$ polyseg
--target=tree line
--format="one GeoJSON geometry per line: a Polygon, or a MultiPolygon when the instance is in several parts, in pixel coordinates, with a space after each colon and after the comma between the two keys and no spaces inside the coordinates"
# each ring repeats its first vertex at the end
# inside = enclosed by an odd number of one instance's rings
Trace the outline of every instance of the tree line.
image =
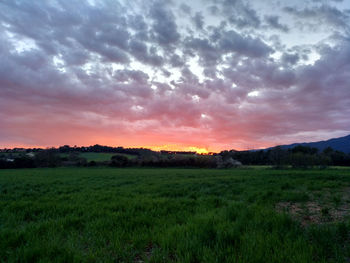
{"type": "Polygon", "coordinates": [[[300,145],[290,149],[285,149],[281,147],[277,147],[266,150],[250,151],[239,151],[233,150],[225,151],[212,155],[199,155],[192,152],[158,152],[143,148],[133,148],[113,147],[97,145],[86,147],[71,147],[66,145],[57,148],[43,149],[36,148],[32,149],[4,149],[0,151],[0,169],[21,168],[48,167],[71,166],[102,166],[125,167],[185,167],[208,168],[225,168],[236,167],[242,165],[271,165],[277,168],[298,167],[302,168],[315,167],[340,166],[350,166],[350,155],[333,149],[329,147],[320,152],[317,148],[300,145]],[[109,161],[88,161],[79,154],[84,152],[107,153],[112,153],[114,154],[109,161]]]}
{"type": "Polygon", "coordinates": [[[227,151],[223,151],[219,154],[225,158],[230,157],[246,165],[272,165],[276,167],[292,166],[293,167],[309,167],[318,166],[322,167],[331,166],[350,166],[350,154],[335,150],[330,147],[326,148],[322,151],[320,151],[316,148],[299,145],[289,149],[285,149],[279,146],[267,150],[249,151],[237,151],[233,150],[227,151]]]}

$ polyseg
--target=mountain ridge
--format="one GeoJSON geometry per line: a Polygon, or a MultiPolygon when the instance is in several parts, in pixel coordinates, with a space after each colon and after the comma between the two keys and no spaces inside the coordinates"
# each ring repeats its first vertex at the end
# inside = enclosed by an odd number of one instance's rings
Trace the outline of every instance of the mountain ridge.
{"type": "MultiPolygon", "coordinates": [[[[336,138],[332,138],[327,140],[312,142],[308,142],[296,143],[285,145],[278,145],[278,146],[283,148],[284,149],[289,149],[299,145],[313,147],[319,149],[319,151],[323,151],[325,148],[330,147],[334,149],[335,150],[341,151],[345,153],[350,153],[350,134],[345,136],[336,138]]],[[[269,147],[271,148],[266,148],[268,149],[275,148],[273,147],[269,147]]]]}

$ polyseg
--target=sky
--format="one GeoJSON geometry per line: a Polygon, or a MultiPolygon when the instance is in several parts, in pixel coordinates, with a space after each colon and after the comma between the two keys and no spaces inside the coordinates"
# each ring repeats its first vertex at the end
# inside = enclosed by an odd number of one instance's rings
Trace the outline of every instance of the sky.
{"type": "Polygon", "coordinates": [[[175,150],[218,151],[226,149],[248,150],[295,142],[314,141],[350,134],[350,0],[301,0],[291,1],[259,0],[211,0],[171,1],[64,0],[56,1],[0,0],[0,147],[47,147],[63,145],[103,145],[175,150]]]}

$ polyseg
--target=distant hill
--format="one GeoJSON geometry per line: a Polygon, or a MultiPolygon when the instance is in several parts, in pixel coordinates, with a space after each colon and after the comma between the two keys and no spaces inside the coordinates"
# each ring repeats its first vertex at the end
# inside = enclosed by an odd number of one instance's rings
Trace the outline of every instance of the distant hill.
{"type": "Polygon", "coordinates": [[[347,135],[347,136],[336,138],[331,139],[323,141],[305,143],[296,143],[288,145],[280,145],[282,148],[287,149],[292,148],[299,145],[305,146],[314,147],[320,150],[321,151],[328,147],[332,147],[335,150],[341,151],[346,153],[350,153],[350,135],[347,135]]]}

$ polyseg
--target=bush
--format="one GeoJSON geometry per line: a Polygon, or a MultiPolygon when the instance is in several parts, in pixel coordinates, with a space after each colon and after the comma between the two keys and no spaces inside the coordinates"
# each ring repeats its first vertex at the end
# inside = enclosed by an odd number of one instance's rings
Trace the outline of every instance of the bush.
{"type": "Polygon", "coordinates": [[[298,153],[292,153],[290,156],[290,163],[293,167],[298,168],[303,168],[312,167],[316,162],[316,158],[314,155],[308,154],[304,154],[300,152],[296,152],[298,153]]]}
{"type": "Polygon", "coordinates": [[[56,167],[61,165],[61,160],[59,156],[55,150],[49,149],[48,150],[44,150],[37,153],[36,154],[34,158],[34,163],[35,161],[36,166],[41,167],[56,167]]]}
{"type": "Polygon", "coordinates": [[[126,167],[128,164],[128,158],[122,155],[115,155],[111,157],[111,161],[110,165],[114,167],[126,167]]]}
{"type": "Polygon", "coordinates": [[[0,159],[0,169],[6,169],[25,168],[32,168],[36,167],[34,160],[30,158],[24,157],[17,157],[19,158],[15,158],[13,161],[9,161],[2,159],[0,159]]]}
{"type": "Polygon", "coordinates": [[[212,156],[207,156],[189,155],[173,154],[168,155],[155,155],[143,156],[139,157],[138,162],[139,166],[156,167],[187,167],[208,168],[217,168],[216,159],[212,156]]]}
{"type": "Polygon", "coordinates": [[[97,166],[97,163],[95,161],[92,161],[88,162],[87,166],[91,167],[96,166],[97,166]]]}
{"type": "Polygon", "coordinates": [[[220,155],[218,155],[215,157],[216,161],[216,167],[219,168],[227,168],[238,167],[242,165],[242,163],[236,160],[235,160],[231,157],[224,157],[224,158],[220,155]]]}

